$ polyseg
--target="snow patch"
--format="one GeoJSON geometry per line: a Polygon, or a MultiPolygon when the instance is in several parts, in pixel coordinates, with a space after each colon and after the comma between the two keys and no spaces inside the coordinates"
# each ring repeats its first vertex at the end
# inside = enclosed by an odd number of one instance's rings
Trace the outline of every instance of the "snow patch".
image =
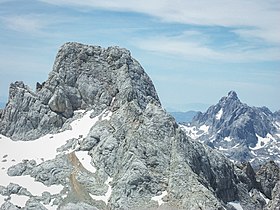
{"type": "Polygon", "coordinates": [[[233,149],[238,148],[240,145],[238,142],[236,145],[231,148],[233,149]]]}
{"type": "Polygon", "coordinates": [[[179,125],[182,130],[186,133],[186,135],[193,139],[197,139],[199,136],[197,134],[198,131],[197,131],[195,126],[189,127],[190,126],[179,125]]]}
{"type": "MultiPolygon", "coordinates": [[[[32,141],[14,141],[7,137],[0,134],[0,143],[1,147],[0,154],[0,185],[5,186],[12,182],[18,184],[29,191],[34,195],[40,196],[45,191],[55,194],[59,193],[63,189],[62,185],[45,186],[43,183],[34,181],[34,178],[27,176],[8,176],[7,173],[8,168],[25,160],[35,160],[38,165],[44,161],[54,159],[59,153],[56,149],[66,144],[68,139],[76,138],[78,139],[82,136],[87,136],[90,130],[95,123],[100,120],[109,120],[113,112],[104,110],[100,115],[93,118],[90,117],[93,111],[78,110],[74,113],[82,116],[78,119],[74,120],[70,125],[71,129],[60,132],[56,134],[48,134],[32,141]]],[[[96,170],[91,164],[91,160],[90,156],[82,152],[78,152],[77,155],[80,161],[85,167],[89,171],[94,173],[96,170]]],[[[4,201],[4,196],[0,196],[0,206],[4,201]]],[[[66,152],[67,153],[73,152],[76,148],[73,148],[66,152]]],[[[20,197],[21,200],[24,200],[20,197]]]]}
{"type": "Polygon", "coordinates": [[[100,200],[104,201],[106,205],[107,205],[110,198],[111,197],[112,189],[111,185],[109,183],[114,179],[110,177],[107,177],[109,178],[105,181],[104,185],[105,183],[108,187],[108,189],[106,193],[104,194],[106,195],[98,196],[94,195],[90,194],[90,195],[92,198],[92,199],[96,200],[100,200]]]}
{"type": "Polygon", "coordinates": [[[13,194],[12,193],[10,202],[14,204],[15,205],[22,207],[26,206],[25,205],[25,204],[29,198],[29,197],[22,195],[17,195],[13,194]]]}
{"type": "Polygon", "coordinates": [[[226,151],[229,150],[229,149],[221,147],[220,145],[218,149],[218,150],[222,151],[226,151]]]}
{"type": "Polygon", "coordinates": [[[260,136],[257,134],[256,135],[258,139],[258,141],[255,147],[252,148],[251,146],[250,149],[255,150],[256,150],[260,149],[264,147],[272,140],[274,140],[275,142],[275,140],[272,136],[272,135],[268,133],[264,138],[260,136]]]}
{"type": "Polygon", "coordinates": [[[257,155],[254,151],[250,151],[252,155],[253,154],[254,156],[258,156],[257,155]]]}
{"type": "Polygon", "coordinates": [[[110,119],[112,115],[112,111],[106,111],[102,113],[102,117],[101,120],[110,120],[110,119]]]}
{"type": "Polygon", "coordinates": [[[191,126],[179,125],[181,129],[185,132],[187,136],[195,140],[196,139],[197,139],[207,133],[208,133],[209,127],[210,126],[204,125],[203,125],[198,128],[195,126],[191,126]]]}
{"type": "Polygon", "coordinates": [[[231,142],[232,141],[231,137],[225,137],[224,140],[228,142],[231,142]]]}
{"type": "Polygon", "coordinates": [[[217,113],[215,117],[216,117],[217,120],[220,120],[223,114],[223,109],[221,108],[218,113],[217,113]]]}
{"type": "Polygon", "coordinates": [[[93,166],[91,161],[92,161],[91,157],[88,153],[88,151],[76,151],[75,154],[76,156],[79,160],[83,166],[84,168],[93,173],[97,172],[96,171],[96,168],[93,166]]]}
{"type": "Polygon", "coordinates": [[[265,200],[266,204],[269,204],[267,203],[271,200],[267,198],[263,193],[259,192],[260,196],[265,200]]]}
{"type": "Polygon", "coordinates": [[[201,130],[206,133],[208,133],[209,127],[210,126],[205,125],[201,125],[203,126],[200,126],[199,130],[201,130]]]}
{"type": "Polygon", "coordinates": [[[240,202],[236,201],[232,201],[234,202],[229,202],[227,203],[231,205],[237,210],[243,210],[242,206],[241,206],[240,202]]]}
{"type": "Polygon", "coordinates": [[[163,191],[161,195],[155,196],[150,199],[153,200],[157,202],[158,202],[159,207],[160,206],[164,203],[166,203],[161,199],[168,194],[166,190],[164,191],[163,191]]]}

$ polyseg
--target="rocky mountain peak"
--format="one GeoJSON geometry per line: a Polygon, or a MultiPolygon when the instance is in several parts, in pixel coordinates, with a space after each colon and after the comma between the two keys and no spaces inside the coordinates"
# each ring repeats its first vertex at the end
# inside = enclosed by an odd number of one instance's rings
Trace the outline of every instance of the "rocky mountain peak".
{"type": "Polygon", "coordinates": [[[185,129],[190,133],[192,137],[196,138],[212,147],[220,150],[230,158],[235,161],[241,162],[246,161],[251,161],[252,166],[256,167],[270,159],[280,163],[280,156],[279,158],[280,151],[277,145],[280,145],[280,137],[279,139],[280,127],[279,118],[277,118],[277,114],[273,113],[266,107],[251,107],[246,104],[241,102],[238,98],[236,92],[230,91],[227,96],[221,98],[217,104],[209,107],[205,113],[200,113],[194,117],[190,126],[193,130],[192,132],[189,127],[185,129]]]}
{"type": "Polygon", "coordinates": [[[237,93],[236,92],[232,90],[232,91],[229,92],[227,97],[233,99],[233,100],[237,100],[238,98],[237,93]]]}
{"type": "Polygon", "coordinates": [[[218,105],[220,105],[222,107],[230,106],[234,106],[235,109],[235,106],[242,104],[241,103],[238,97],[236,92],[234,91],[230,91],[227,96],[222,97],[219,101],[218,105]]]}
{"type": "MultiPolygon", "coordinates": [[[[224,156],[211,148],[197,141],[188,138],[175,121],[162,107],[152,82],[139,63],[130,55],[129,51],[116,47],[104,48],[73,43],[66,43],[58,52],[53,69],[44,83],[38,84],[36,91],[32,91],[20,81],[11,85],[9,102],[1,114],[0,129],[1,154],[0,169],[0,209],[58,209],[65,210],[73,209],[110,210],[143,209],[147,210],[158,209],[200,209],[204,210],[229,209],[264,209],[266,196],[261,197],[259,186],[255,186],[255,174],[249,164],[244,168],[238,168],[224,156]],[[14,141],[10,137],[26,141],[14,141]]],[[[278,197],[277,188],[271,194],[271,198],[278,197]]],[[[278,204],[272,203],[272,207],[278,204]]]]}
{"type": "Polygon", "coordinates": [[[68,118],[72,118],[75,110],[94,108],[95,112],[94,115],[98,115],[104,108],[109,107],[116,109],[128,102],[135,101],[142,110],[151,102],[160,104],[156,91],[152,82],[139,63],[133,58],[128,50],[118,47],[101,48],[100,46],[91,46],[70,42],[63,45],[59,50],[54,63],[53,69],[49,74],[49,78],[41,84],[37,82],[36,91],[33,91],[22,82],[18,82],[11,84],[10,91],[10,95],[7,106],[1,115],[0,128],[0,132],[15,139],[33,139],[52,131],[60,130],[68,118]]]}

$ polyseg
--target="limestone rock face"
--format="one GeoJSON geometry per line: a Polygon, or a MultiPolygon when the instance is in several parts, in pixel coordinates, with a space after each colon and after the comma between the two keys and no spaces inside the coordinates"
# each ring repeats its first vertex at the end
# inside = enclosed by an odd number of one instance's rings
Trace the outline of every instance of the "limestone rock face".
{"type": "Polygon", "coordinates": [[[266,210],[279,210],[280,208],[280,181],[278,181],[273,189],[272,194],[272,200],[269,202],[267,208],[266,206],[266,210]]]}
{"type": "Polygon", "coordinates": [[[279,167],[275,162],[271,161],[261,167],[258,171],[256,175],[257,178],[261,185],[262,190],[263,188],[263,193],[270,199],[272,199],[272,191],[277,183],[280,179],[280,171],[279,167]]]}
{"type": "MultiPolygon", "coordinates": [[[[138,62],[133,58],[127,50],[117,47],[104,48],[67,42],[59,51],[53,69],[44,83],[38,85],[35,93],[20,81],[11,85],[9,100],[1,115],[0,130],[0,142],[13,140],[8,138],[27,140],[34,139],[34,141],[16,141],[19,145],[34,144],[47,141],[47,147],[55,145],[53,157],[45,159],[40,156],[28,159],[15,160],[7,170],[4,166],[1,172],[5,170],[11,180],[17,177],[29,177],[36,183],[42,183],[42,188],[48,186],[47,190],[38,195],[28,188],[15,184],[0,187],[0,198],[4,197],[5,202],[1,204],[1,209],[18,209],[11,195],[19,196],[23,194],[27,200],[21,207],[25,209],[46,209],[50,207],[58,209],[126,210],[135,209],[201,209],[205,210],[232,209],[235,202],[245,209],[264,209],[264,199],[260,199],[262,189],[273,190],[266,182],[268,176],[264,175],[260,187],[256,182],[256,175],[249,166],[238,168],[224,156],[208,146],[187,137],[171,116],[162,108],[153,84],[138,62]],[[48,190],[60,186],[59,192],[48,190]],[[57,144],[62,140],[62,144],[57,144]]],[[[2,155],[2,164],[6,163],[13,152],[6,151],[7,155],[2,155]]],[[[277,198],[277,192],[272,191],[271,198],[277,198]]],[[[42,148],[42,153],[49,148],[42,148]]],[[[233,92],[231,98],[236,98],[233,92]]]]}
{"type": "Polygon", "coordinates": [[[114,97],[114,109],[116,109],[128,101],[131,101],[137,98],[137,101],[143,109],[149,101],[154,100],[160,103],[154,87],[150,79],[136,60],[132,58],[128,50],[117,47],[111,47],[106,49],[96,46],[91,46],[74,43],[67,43],[59,49],[52,71],[50,72],[48,80],[37,86],[36,92],[34,92],[22,82],[16,82],[10,85],[9,99],[5,109],[1,111],[0,132],[1,133],[14,139],[27,140],[33,139],[51,132],[56,132],[62,127],[66,120],[73,116],[73,111],[81,109],[94,109],[97,115],[100,111],[109,106],[114,97]]]}

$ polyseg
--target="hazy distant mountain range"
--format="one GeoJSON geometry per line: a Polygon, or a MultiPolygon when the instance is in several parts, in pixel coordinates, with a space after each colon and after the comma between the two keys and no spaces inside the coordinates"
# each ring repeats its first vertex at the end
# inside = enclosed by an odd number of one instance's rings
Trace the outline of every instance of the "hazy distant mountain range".
{"type": "Polygon", "coordinates": [[[196,111],[188,111],[186,112],[169,112],[175,119],[178,123],[186,123],[191,122],[193,118],[198,112],[196,111]]]}

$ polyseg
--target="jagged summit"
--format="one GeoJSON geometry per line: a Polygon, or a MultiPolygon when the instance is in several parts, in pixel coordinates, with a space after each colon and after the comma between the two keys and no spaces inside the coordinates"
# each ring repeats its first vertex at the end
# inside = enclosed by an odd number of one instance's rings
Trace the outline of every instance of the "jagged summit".
{"type": "MultiPolygon", "coordinates": [[[[250,165],[237,167],[225,157],[209,147],[188,138],[175,121],[161,106],[153,84],[138,62],[130,55],[129,51],[116,47],[104,49],[100,47],[84,45],[76,43],[67,43],[59,50],[53,69],[44,83],[37,85],[37,90],[33,92],[21,82],[16,82],[11,86],[8,104],[1,114],[0,129],[1,157],[0,166],[0,209],[42,209],[62,209],[120,210],[141,209],[149,210],[164,208],[171,209],[234,210],[234,205],[245,210],[265,208],[267,195],[273,198],[278,196],[266,182],[268,178],[264,176],[262,185],[256,184],[258,178],[250,169],[250,165]],[[33,141],[14,141],[10,138],[28,140],[33,139],[33,141]]],[[[272,207],[278,205],[273,201],[269,201],[272,207]]],[[[274,170],[270,173],[274,176],[274,170]]]]}
{"type": "Polygon", "coordinates": [[[238,97],[236,92],[235,91],[232,91],[228,92],[228,95],[221,98],[219,102],[221,105],[225,104],[229,104],[235,102],[240,102],[239,98],[238,97]]]}
{"type": "Polygon", "coordinates": [[[217,104],[212,106],[204,113],[200,113],[194,117],[190,126],[186,129],[192,137],[198,139],[212,147],[221,151],[233,160],[238,162],[249,161],[256,167],[269,159],[274,160],[280,163],[280,150],[278,149],[280,144],[280,122],[277,114],[273,113],[266,107],[251,107],[246,104],[241,102],[238,98],[236,92],[230,91],[227,96],[221,98],[217,104]],[[190,128],[196,129],[193,132],[190,128]]]}
{"type": "Polygon", "coordinates": [[[10,85],[9,99],[6,107],[1,116],[0,127],[0,133],[13,137],[15,139],[33,139],[52,131],[61,129],[67,119],[72,117],[75,110],[91,108],[94,108],[96,116],[106,107],[111,107],[111,109],[116,109],[126,102],[134,100],[143,110],[149,102],[160,103],[155,89],[150,79],[141,66],[136,60],[132,58],[128,50],[118,47],[110,47],[106,49],[96,46],[91,46],[70,42],[63,45],[59,50],[54,63],[53,69],[49,74],[49,78],[41,84],[37,82],[37,90],[34,92],[22,82],[16,82],[10,85]]]}
{"type": "Polygon", "coordinates": [[[228,94],[228,98],[238,99],[237,94],[236,92],[232,90],[232,92],[231,90],[228,94]]]}

